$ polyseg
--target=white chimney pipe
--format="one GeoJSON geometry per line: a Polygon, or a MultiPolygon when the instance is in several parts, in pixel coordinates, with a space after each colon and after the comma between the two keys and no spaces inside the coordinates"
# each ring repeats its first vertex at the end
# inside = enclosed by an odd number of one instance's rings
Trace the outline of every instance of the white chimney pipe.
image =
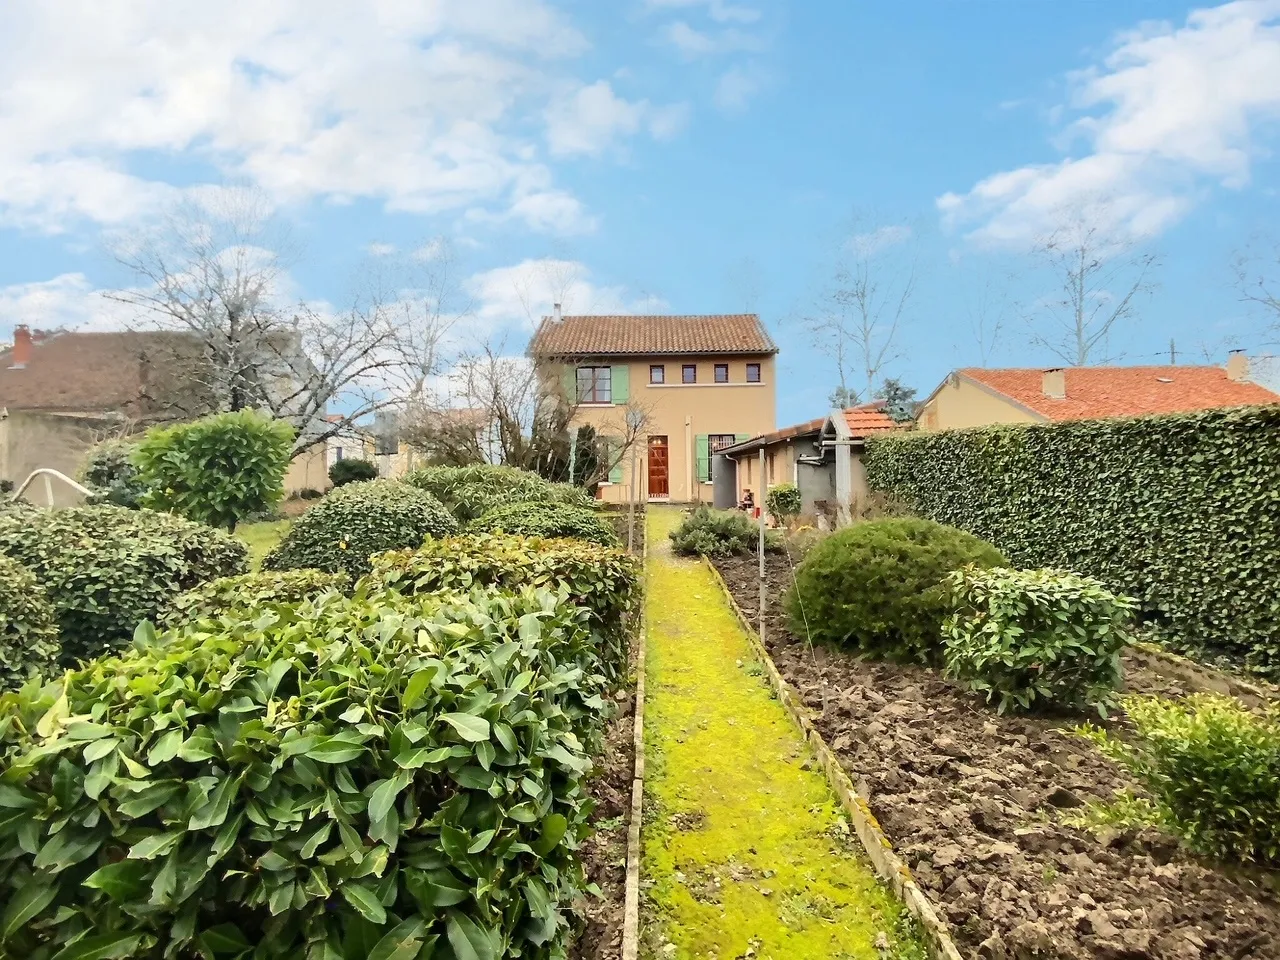
{"type": "Polygon", "coordinates": [[[1042,388],[1043,395],[1047,398],[1060,399],[1066,398],[1065,371],[1059,367],[1043,371],[1042,388]]]}
{"type": "Polygon", "coordinates": [[[557,302],[553,304],[553,322],[559,323],[562,319],[562,307],[561,303],[557,302]]]}

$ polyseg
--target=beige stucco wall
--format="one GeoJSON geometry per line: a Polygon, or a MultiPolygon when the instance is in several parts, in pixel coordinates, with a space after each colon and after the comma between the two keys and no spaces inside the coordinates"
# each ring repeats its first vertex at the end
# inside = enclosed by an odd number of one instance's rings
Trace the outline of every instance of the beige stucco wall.
{"type": "MultiPolygon", "coordinates": [[[[123,421],[117,418],[88,414],[64,414],[16,411],[0,421],[0,476],[20,485],[36,468],[49,468],[74,478],[84,454],[93,443],[119,429],[123,421]]],[[[82,496],[61,481],[53,480],[51,484],[55,506],[68,506],[82,501],[82,496]]],[[[45,504],[46,497],[43,481],[37,479],[25,496],[34,503],[45,504]]]]}
{"type": "MultiPolygon", "coordinates": [[[[674,502],[712,501],[712,484],[696,481],[696,439],[699,435],[726,434],[754,436],[774,430],[776,421],[775,361],[772,356],[730,357],[701,357],[657,356],[604,360],[589,365],[629,366],[629,399],[649,414],[646,436],[637,446],[638,498],[647,500],[647,436],[667,436],[668,442],[669,499],[674,502]],[[664,364],[666,382],[662,385],[649,384],[650,364],[664,364]],[[681,383],[681,366],[687,363],[697,364],[697,384],[681,383]],[[714,364],[729,363],[729,384],[714,383],[714,364]],[[746,383],[746,364],[761,364],[761,382],[746,383]]],[[[618,404],[601,406],[580,405],[573,424],[591,424],[600,435],[621,435],[624,431],[625,405],[618,404]]],[[[631,456],[629,452],[624,462],[622,483],[601,486],[601,498],[611,502],[625,502],[630,495],[631,456]]]]}
{"type": "Polygon", "coordinates": [[[811,438],[793,439],[776,442],[765,447],[764,485],[763,490],[759,478],[760,468],[759,464],[760,450],[754,450],[740,457],[737,476],[737,495],[739,502],[749,488],[758,502],[762,502],[768,489],[783,483],[796,483],[796,464],[799,457],[815,455],[816,451],[811,438]]]}
{"type": "Polygon", "coordinates": [[[974,427],[1000,423],[1035,423],[1043,420],[1015,403],[962,377],[952,376],[944,383],[935,396],[924,405],[917,416],[916,427],[922,430],[938,430],[974,427]]]}
{"type": "Polygon", "coordinates": [[[316,444],[293,459],[290,463],[284,479],[284,487],[286,495],[300,492],[305,489],[326,490],[329,485],[325,444],[316,444]]]}

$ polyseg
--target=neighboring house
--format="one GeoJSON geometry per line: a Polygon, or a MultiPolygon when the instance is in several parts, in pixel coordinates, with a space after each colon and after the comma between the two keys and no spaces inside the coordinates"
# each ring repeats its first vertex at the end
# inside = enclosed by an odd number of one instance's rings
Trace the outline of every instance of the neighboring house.
{"type": "Polygon", "coordinates": [[[736,487],[732,501],[725,496],[717,483],[717,506],[729,507],[740,501],[747,490],[752,490],[757,505],[762,505],[769,489],[781,483],[793,483],[800,489],[803,515],[813,517],[847,517],[848,507],[863,501],[868,493],[862,458],[867,436],[902,428],[884,412],[884,401],[833,411],[828,416],[752,438],[724,450],[721,454],[736,465],[736,487]]]}
{"type": "MultiPolygon", "coordinates": [[[[216,403],[206,385],[213,378],[198,376],[203,356],[199,341],[182,333],[157,331],[82,333],[34,331],[24,324],[15,327],[13,343],[0,351],[0,478],[20,484],[37,468],[51,468],[73,477],[88,446],[105,437],[134,432],[155,424],[190,419],[212,410],[216,403]]],[[[323,472],[323,450],[295,459],[286,478],[286,490],[299,489],[290,485],[296,471],[305,469],[307,458],[318,459],[323,472]]],[[[57,505],[79,500],[71,489],[56,483],[54,490],[57,505]]]]}
{"type": "Polygon", "coordinates": [[[639,499],[680,502],[712,500],[713,455],[717,450],[774,428],[776,404],[775,359],[778,349],[755,314],[678,316],[560,316],[558,305],[554,316],[544,318],[530,345],[529,353],[574,406],[571,429],[589,423],[601,438],[626,436],[626,415],[643,415],[645,422],[634,450],[627,453],[599,489],[605,501],[624,502],[631,496],[631,463],[638,465],[635,488],[639,499]]]}
{"type": "Polygon", "coordinates": [[[1180,412],[1231,406],[1280,402],[1280,396],[1251,379],[1249,359],[1239,351],[1231,353],[1226,366],[1113,366],[1036,369],[995,369],[967,368],[953,371],[920,406],[916,421],[917,429],[936,430],[981,426],[1000,423],[1029,423],[1180,412]]]}

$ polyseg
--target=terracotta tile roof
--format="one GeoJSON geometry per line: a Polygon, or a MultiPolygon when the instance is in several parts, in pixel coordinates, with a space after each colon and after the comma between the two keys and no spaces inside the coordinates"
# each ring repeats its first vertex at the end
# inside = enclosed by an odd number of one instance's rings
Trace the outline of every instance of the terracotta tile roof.
{"type": "Polygon", "coordinates": [[[874,405],[864,405],[845,409],[843,413],[845,421],[850,431],[852,438],[859,439],[864,438],[870,434],[889,430],[898,429],[902,426],[874,405]]]}
{"type": "Polygon", "coordinates": [[[783,428],[773,432],[756,436],[726,448],[722,448],[719,452],[726,453],[744,453],[759,449],[761,447],[812,434],[817,435],[821,430],[826,421],[825,417],[783,428]]]}
{"type": "Polygon", "coordinates": [[[0,407],[16,410],[37,410],[67,412],[115,412],[142,418],[162,411],[180,390],[186,398],[191,392],[181,373],[198,360],[199,344],[183,334],[165,332],[35,333],[28,362],[21,368],[13,368],[13,346],[0,351],[0,407]]]}
{"type": "Polygon", "coordinates": [[[1050,420],[1067,420],[1179,412],[1220,407],[1280,402],[1280,396],[1254,383],[1229,380],[1223,368],[1212,366],[1141,366],[1137,367],[1077,367],[1064,369],[1066,398],[1056,399],[1043,396],[1043,369],[1033,368],[1007,369],[963,368],[959,373],[1004,395],[1050,420]]]}
{"type": "Polygon", "coordinates": [[[569,315],[558,321],[544,317],[530,344],[529,354],[536,357],[584,357],[618,355],[693,354],[712,355],[761,355],[777,353],[777,348],[756,314],[728,315],[569,315]]]}

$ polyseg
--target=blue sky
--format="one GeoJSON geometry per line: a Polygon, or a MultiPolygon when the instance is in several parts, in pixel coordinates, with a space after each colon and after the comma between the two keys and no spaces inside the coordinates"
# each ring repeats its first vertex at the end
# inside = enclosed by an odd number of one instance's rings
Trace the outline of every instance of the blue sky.
{"type": "Polygon", "coordinates": [[[916,283],[883,373],[928,392],[950,368],[971,364],[1052,365],[1055,357],[1034,339],[1055,279],[1029,251],[1071,210],[1100,203],[1115,243],[1160,255],[1153,288],[1108,344],[1119,362],[1160,362],[1173,338],[1183,359],[1222,358],[1229,346],[1273,350],[1267,315],[1242,302],[1230,267],[1236,255],[1280,240],[1280,0],[1205,6],[1159,2],[853,2],[849,0],[561,0],[377,0],[362,11],[340,1],[207,4],[151,1],[109,11],[91,0],[12,0],[0,9],[0,339],[16,322],[101,329],[129,321],[102,293],[131,282],[105,252],[111,237],[141,229],[169,204],[205,184],[251,186],[270,198],[300,253],[291,263],[288,294],[338,304],[375,260],[405,258],[440,236],[451,245],[463,333],[521,347],[531,321],[558,293],[571,311],[761,312],[781,346],[779,423],[818,416],[838,376],[829,351],[815,347],[807,331],[837,259],[864,250],[890,288],[912,261],[916,283]],[[1004,319],[1000,337],[980,348],[971,321],[982,299],[1004,319]]]}

